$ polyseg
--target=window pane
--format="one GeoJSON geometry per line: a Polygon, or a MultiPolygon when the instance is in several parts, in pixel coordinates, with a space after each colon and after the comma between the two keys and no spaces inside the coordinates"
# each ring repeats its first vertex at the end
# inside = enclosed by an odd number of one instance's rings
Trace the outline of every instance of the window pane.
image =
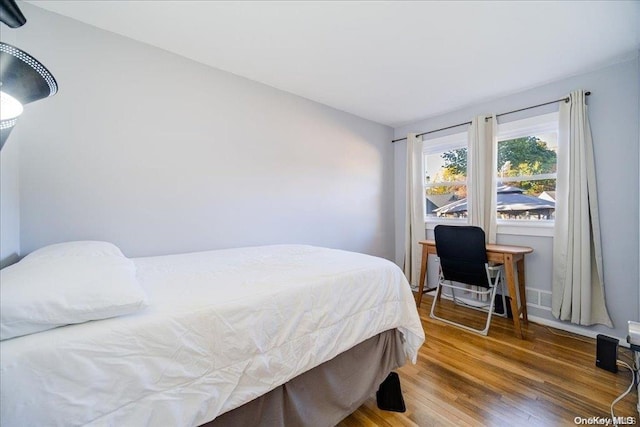
{"type": "Polygon", "coordinates": [[[443,152],[435,153],[425,154],[424,158],[425,172],[425,184],[452,182],[466,182],[467,166],[467,148],[459,148],[443,152]]]}
{"type": "Polygon", "coordinates": [[[453,185],[438,185],[430,186],[425,189],[425,193],[426,213],[427,217],[467,217],[467,212],[466,201],[467,189],[466,185],[457,184],[453,185]]]}
{"type": "Polygon", "coordinates": [[[557,157],[557,134],[552,133],[544,135],[534,135],[511,139],[498,142],[498,177],[509,177],[550,173],[556,173],[557,157]]]}
{"type": "Polygon", "coordinates": [[[467,189],[466,185],[467,175],[467,132],[454,134],[428,140],[424,144],[423,166],[424,174],[425,200],[425,212],[427,218],[448,217],[457,217],[466,216],[466,207],[463,212],[458,211],[447,213],[442,213],[442,208],[458,201],[466,201],[467,189]]]}
{"type": "Polygon", "coordinates": [[[557,165],[557,132],[544,134],[524,136],[498,142],[498,163],[497,178],[498,182],[497,197],[497,211],[499,219],[526,219],[530,220],[553,219],[555,210],[556,169],[557,165]]]}
{"type": "Polygon", "coordinates": [[[554,219],[555,207],[555,179],[543,179],[541,180],[526,180],[513,182],[509,182],[508,185],[499,185],[497,193],[497,215],[498,219],[544,220],[554,219]]]}

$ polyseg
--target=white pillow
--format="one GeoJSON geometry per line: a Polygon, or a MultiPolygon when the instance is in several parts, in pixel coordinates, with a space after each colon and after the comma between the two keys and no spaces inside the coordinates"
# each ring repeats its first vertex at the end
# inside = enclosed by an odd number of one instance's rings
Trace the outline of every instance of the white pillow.
{"type": "Polygon", "coordinates": [[[135,276],[135,265],[115,245],[106,242],[80,241],[51,245],[33,252],[19,262],[0,271],[0,340],[21,336],[70,324],[102,319],[132,313],[146,306],[146,297],[135,276]]]}

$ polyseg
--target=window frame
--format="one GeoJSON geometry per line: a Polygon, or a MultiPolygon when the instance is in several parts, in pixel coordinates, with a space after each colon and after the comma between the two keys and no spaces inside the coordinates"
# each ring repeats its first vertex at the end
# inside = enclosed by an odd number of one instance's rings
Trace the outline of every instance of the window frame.
{"type": "MultiPolygon", "coordinates": [[[[558,132],[559,126],[559,113],[557,112],[541,114],[521,119],[514,120],[498,124],[496,141],[500,141],[538,134],[558,132]]],[[[542,220],[528,221],[512,219],[497,219],[497,233],[501,235],[535,236],[542,237],[553,237],[555,220],[542,220]]],[[[425,154],[434,154],[440,151],[444,152],[449,147],[454,146],[455,142],[464,139],[467,143],[468,150],[468,130],[423,140],[423,151],[421,175],[423,182],[423,192],[426,198],[426,191],[428,187],[424,181],[426,174],[426,165],[424,160],[425,154]]],[[[455,218],[433,217],[427,216],[425,211],[425,230],[433,230],[437,224],[464,225],[469,223],[468,218],[455,218]]],[[[548,177],[552,175],[557,179],[557,174],[542,174],[534,177],[548,177]]],[[[468,186],[468,178],[464,184],[468,186]]]]}
{"type": "MultiPolygon", "coordinates": [[[[422,164],[421,173],[421,177],[423,184],[422,194],[426,197],[426,192],[427,188],[445,184],[459,185],[463,185],[468,188],[468,177],[463,181],[452,181],[441,184],[427,185],[426,180],[426,167],[425,156],[429,154],[443,153],[448,150],[460,148],[466,148],[468,154],[468,130],[457,132],[446,135],[423,140],[422,164]]],[[[425,210],[425,229],[433,229],[438,224],[463,225],[468,223],[468,218],[452,218],[428,216],[425,210]]]]}
{"type": "MultiPolygon", "coordinates": [[[[559,112],[547,113],[503,123],[499,123],[496,138],[497,142],[522,137],[545,133],[558,133],[559,127],[559,112]]],[[[529,221],[514,219],[503,219],[497,218],[497,234],[504,234],[542,236],[552,237],[555,224],[554,219],[529,221]]],[[[537,179],[543,179],[550,178],[557,179],[557,173],[526,176],[518,176],[519,179],[531,177],[537,179]]]]}

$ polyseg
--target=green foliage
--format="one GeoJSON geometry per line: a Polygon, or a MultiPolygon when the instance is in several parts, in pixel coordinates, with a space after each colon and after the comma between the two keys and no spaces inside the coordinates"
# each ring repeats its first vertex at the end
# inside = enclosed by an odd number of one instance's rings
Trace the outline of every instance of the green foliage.
{"type": "MultiPolygon", "coordinates": [[[[517,176],[526,176],[556,172],[556,167],[557,157],[556,152],[547,148],[547,143],[536,137],[530,136],[531,137],[518,138],[500,142],[498,146],[498,170],[502,176],[512,177],[517,176]]],[[[522,189],[525,194],[536,196],[545,191],[551,191],[555,190],[555,180],[520,181],[517,186],[522,189]]]]}
{"type": "Polygon", "coordinates": [[[442,157],[445,161],[445,168],[453,175],[466,175],[467,167],[467,148],[460,148],[462,149],[457,149],[443,153],[442,157]]]}
{"type": "Polygon", "coordinates": [[[444,185],[437,186],[431,187],[426,190],[426,196],[433,195],[450,195],[456,200],[458,200],[467,197],[467,187],[463,185],[450,185],[452,186],[444,185]]]}
{"type": "MultiPolygon", "coordinates": [[[[547,143],[534,136],[530,136],[503,141],[498,144],[498,172],[500,176],[510,177],[552,173],[556,171],[557,156],[555,151],[548,149],[547,143]]],[[[467,148],[462,148],[449,151],[442,154],[445,169],[452,175],[466,175],[467,167],[467,148]]],[[[544,191],[555,190],[555,180],[539,180],[535,181],[521,181],[517,184],[526,194],[537,195],[544,191]]]]}
{"type": "MultiPolygon", "coordinates": [[[[555,191],[555,179],[544,179],[542,180],[518,181],[516,186],[522,189],[524,194],[535,196],[537,196],[545,191],[555,191]]],[[[528,176],[545,173],[542,169],[542,165],[537,161],[532,164],[528,163],[521,163],[515,168],[509,163],[504,163],[510,167],[502,171],[501,175],[507,177],[528,176]]]]}
{"type": "Polygon", "coordinates": [[[550,173],[555,172],[557,157],[555,151],[547,149],[547,143],[536,137],[530,136],[531,137],[518,138],[500,142],[498,145],[498,171],[508,162],[513,166],[518,166],[522,164],[528,165],[528,168],[535,173],[550,173]]]}

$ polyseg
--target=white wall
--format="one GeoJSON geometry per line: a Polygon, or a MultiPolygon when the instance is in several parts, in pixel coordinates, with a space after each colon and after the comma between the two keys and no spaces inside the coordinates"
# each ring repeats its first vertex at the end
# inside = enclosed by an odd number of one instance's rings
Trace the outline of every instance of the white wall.
{"type": "MultiPolygon", "coordinates": [[[[590,121],[594,143],[601,224],[606,300],[609,311],[615,326],[614,330],[604,327],[579,328],[580,332],[591,335],[598,332],[623,338],[627,336],[627,320],[640,320],[639,296],[640,281],[638,264],[639,250],[639,171],[640,71],[639,56],[636,51],[627,61],[522,92],[394,129],[394,139],[403,137],[410,132],[424,132],[467,121],[477,114],[501,113],[561,98],[573,90],[583,89],[593,92],[588,99],[590,121]]],[[[498,243],[532,246],[535,252],[527,257],[526,286],[545,291],[551,291],[552,239],[548,237],[519,236],[502,234],[498,236],[498,243]]],[[[395,143],[396,262],[400,262],[403,255],[405,153],[406,143],[395,143]]],[[[513,120],[558,109],[555,105],[503,117],[500,121],[513,120]]],[[[554,322],[550,311],[529,308],[530,315],[554,322]]],[[[557,322],[556,327],[571,328],[570,324],[557,322]]]]}
{"type": "Polygon", "coordinates": [[[20,250],[20,228],[19,187],[19,171],[18,167],[19,157],[19,150],[17,146],[9,146],[3,148],[0,154],[0,262],[0,269],[17,261],[20,250]]]}
{"type": "Polygon", "coordinates": [[[392,129],[322,105],[34,7],[20,3],[28,23],[16,31],[15,44],[43,62],[55,76],[61,89],[54,97],[28,105],[6,145],[20,144],[20,238],[22,255],[46,244],[75,239],[99,239],[114,242],[130,257],[240,246],[281,243],[308,243],[363,252],[393,258],[393,166],[392,129]]]}
{"type": "MultiPolygon", "coordinates": [[[[18,260],[20,251],[20,217],[19,194],[19,146],[6,144],[0,152],[0,268],[10,265],[18,260]]],[[[15,34],[4,30],[0,32],[0,38],[4,43],[15,44],[14,38],[15,34]]]]}

